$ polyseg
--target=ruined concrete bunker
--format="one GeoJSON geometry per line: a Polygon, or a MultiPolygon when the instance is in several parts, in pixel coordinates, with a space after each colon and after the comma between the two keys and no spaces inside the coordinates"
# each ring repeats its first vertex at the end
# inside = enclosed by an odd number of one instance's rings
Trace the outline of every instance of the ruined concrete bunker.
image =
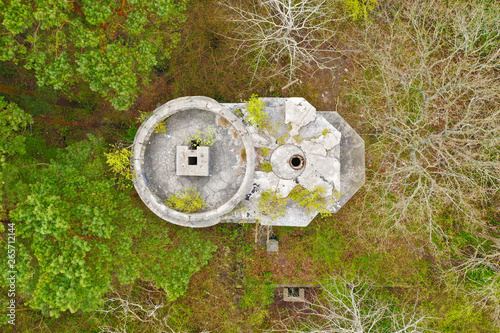
{"type": "Polygon", "coordinates": [[[319,112],[303,98],[263,98],[264,105],[262,109],[268,117],[266,126],[250,122],[247,103],[219,103],[211,98],[196,96],[175,99],[157,108],[140,127],[135,137],[132,160],[135,187],[142,200],[156,215],[169,222],[188,227],[206,227],[222,222],[258,222],[265,225],[286,226],[307,226],[321,210],[315,209],[305,209],[300,203],[290,199],[297,189],[307,192],[320,191],[327,200],[321,211],[337,212],[365,182],[364,141],[335,111],[319,112]],[[196,189],[206,205],[200,211],[188,213],[176,210],[166,204],[166,199],[186,189],[196,189]],[[264,193],[272,193],[283,205],[281,214],[275,214],[270,210],[263,208],[264,193]]]}

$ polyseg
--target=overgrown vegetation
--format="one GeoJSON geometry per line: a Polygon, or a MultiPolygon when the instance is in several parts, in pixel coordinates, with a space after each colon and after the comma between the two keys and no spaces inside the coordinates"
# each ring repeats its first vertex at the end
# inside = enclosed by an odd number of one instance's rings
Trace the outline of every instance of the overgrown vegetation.
{"type": "Polygon", "coordinates": [[[200,195],[196,188],[187,188],[187,189],[180,191],[175,194],[169,195],[165,202],[168,206],[175,210],[186,213],[191,213],[198,212],[206,207],[205,201],[200,195]]]}
{"type": "MultiPolygon", "coordinates": [[[[129,196],[116,188],[113,181],[106,176],[105,151],[103,141],[90,135],[89,138],[60,151],[57,157],[49,163],[41,163],[40,167],[30,170],[22,169],[22,179],[9,179],[10,189],[5,195],[3,201],[8,212],[7,221],[16,224],[16,286],[31,309],[40,310],[43,315],[59,317],[63,312],[92,311],[101,306],[105,294],[113,283],[128,284],[143,280],[150,281],[166,292],[171,301],[185,292],[191,275],[205,265],[215,247],[209,242],[197,239],[188,233],[176,237],[172,242],[165,226],[161,225],[161,232],[146,236],[154,228],[160,227],[146,217],[143,211],[132,203],[129,196]],[[166,254],[153,249],[159,248],[160,244],[170,244],[173,249],[166,254]],[[180,252],[182,259],[175,258],[180,252]],[[163,261],[161,268],[156,265],[163,261]]],[[[2,287],[6,284],[9,270],[6,261],[2,260],[2,287]]],[[[6,251],[6,241],[2,239],[2,252],[6,251]]],[[[15,163],[13,168],[23,166],[15,163]]]]}
{"type": "Polygon", "coordinates": [[[284,327],[279,332],[315,332],[319,331],[326,332],[396,332],[407,333],[428,331],[424,328],[426,317],[417,313],[412,309],[407,313],[393,305],[379,299],[375,293],[372,286],[365,282],[355,281],[347,281],[338,277],[330,279],[322,288],[322,294],[313,303],[308,302],[308,307],[301,310],[301,320],[296,321],[288,320],[281,323],[284,327]]]}
{"type": "Polygon", "coordinates": [[[192,136],[186,139],[186,143],[197,146],[208,146],[208,147],[212,146],[215,142],[214,133],[215,135],[215,130],[209,126],[208,125],[207,131],[203,131],[199,130],[192,136]]]}
{"type": "Polygon", "coordinates": [[[39,86],[49,85],[68,94],[72,93],[71,88],[82,81],[112,103],[117,110],[126,110],[131,106],[139,93],[139,89],[147,83],[154,66],[168,58],[179,37],[176,31],[178,26],[184,19],[185,1],[144,3],[106,1],[101,3],[86,1],[75,3],[64,0],[50,1],[42,0],[27,2],[12,1],[0,3],[0,30],[2,37],[0,41],[0,60],[14,62],[34,71],[39,86]]]}
{"type": "Polygon", "coordinates": [[[282,197],[275,191],[269,190],[265,190],[261,195],[259,199],[258,206],[259,210],[261,211],[263,215],[267,216],[272,219],[285,215],[286,210],[287,199],[282,197]]]}
{"type": "Polygon", "coordinates": [[[346,12],[352,19],[356,21],[358,20],[367,21],[369,18],[371,13],[374,9],[377,4],[377,0],[344,0],[343,5],[346,12]]]}
{"type": "Polygon", "coordinates": [[[131,169],[131,164],[130,160],[132,153],[128,148],[123,147],[121,148],[116,145],[114,145],[110,152],[104,153],[106,157],[106,163],[109,167],[111,171],[115,174],[117,183],[120,188],[125,188],[131,186],[131,181],[133,177],[131,169]]]}
{"type": "MultiPolygon", "coordinates": [[[[341,1],[302,0],[294,1],[278,0],[252,1],[244,4],[226,0],[221,3],[227,11],[228,19],[233,25],[233,30],[228,36],[239,43],[237,50],[250,58],[251,64],[254,70],[254,76],[268,77],[283,76],[291,83],[299,74],[306,74],[308,66],[330,69],[334,67],[333,62],[339,55],[337,51],[337,45],[328,44],[328,48],[324,45],[337,37],[338,23],[346,20],[338,9],[341,1]],[[271,69],[263,70],[262,66],[271,69]]],[[[354,15],[358,10],[350,5],[349,10],[354,15]]],[[[346,4],[355,2],[348,0],[346,4]]]]}
{"type": "Polygon", "coordinates": [[[271,164],[267,162],[263,162],[265,163],[262,163],[262,167],[263,171],[268,172],[266,173],[272,172],[273,169],[271,164]]]}
{"type": "Polygon", "coordinates": [[[308,190],[299,185],[291,191],[288,197],[294,201],[298,206],[304,209],[308,212],[319,212],[323,214],[330,214],[329,208],[333,203],[334,200],[339,197],[339,193],[332,196],[326,193],[326,189],[322,187],[318,187],[311,191],[308,190]]]}
{"type": "Polygon", "coordinates": [[[268,129],[270,125],[268,122],[269,116],[263,109],[265,105],[265,102],[255,94],[252,94],[250,98],[246,103],[248,104],[247,107],[248,116],[247,117],[248,121],[253,125],[258,127],[262,129],[268,129]]]}
{"type": "Polygon", "coordinates": [[[28,125],[33,123],[32,117],[26,113],[14,103],[5,101],[3,97],[0,96],[0,168],[5,165],[7,156],[12,155],[25,153],[25,145],[24,145],[26,138],[23,132],[28,125]]]}

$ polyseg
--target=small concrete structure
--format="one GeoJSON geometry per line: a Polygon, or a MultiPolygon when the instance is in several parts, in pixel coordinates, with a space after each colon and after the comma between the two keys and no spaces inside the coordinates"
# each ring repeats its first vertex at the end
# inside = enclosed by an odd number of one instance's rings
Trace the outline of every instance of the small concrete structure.
{"type": "Polygon", "coordinates": [[[277,239],[269,239],[269,240],[266,245],[268,253],[269,252],[278,252],[279,248],[279,243],[277,239]]]}
{"type": "Polygon", "coordinates": [[[302,208],[288,196],[294,189],[322,193],[328,203],[324,208],[335,214],[365,182],[364,140],[335,112],[329,111],[319,112],[303,98],[262,98],[265,105],[262,110],[269,116],[269,126],[260,127],[249,123],[247,103],[219,103],[212,99],[204,97],[184,97],[169,102],[159,107],[140,127],[135,137],[132,166],[135,175],[134,184],[142,200],[155,214],[172,223],[193,227],[205,227],[221,222],[259,221],[262,225],[285,226],[307,226],[319,212],[302,208]],[[165,204],[165,198],[188,188],[196,188],[206,203],[205,210],[195,213],[187,214],[173,210],[165,204]],[[262,212],[260,203],[262,195],[267,190],[286,200],[286,208],[284,214],[272,217],[262,212]],[[189,137],[206,131],[207,127],[214,129],[214,144],[210,147],[199,147],[192,151],[184,144],[189,137]],[[158,133],[154,130],[159,122],[165,122],[166,133],[158,133]]]}
{"type": "Polygon", "coordinates": [[[192,148],[187,146],[177,146],[176,161],[176,176],[209,176],[209,147],[196,147],[192,148]]]}
{"type": "Polygon", "coordinates": [[[288,287],[283,287],[283,300],[286,302],[305,302],[305,289],[300,287],[290,286],[286,286],[288,287]]]}

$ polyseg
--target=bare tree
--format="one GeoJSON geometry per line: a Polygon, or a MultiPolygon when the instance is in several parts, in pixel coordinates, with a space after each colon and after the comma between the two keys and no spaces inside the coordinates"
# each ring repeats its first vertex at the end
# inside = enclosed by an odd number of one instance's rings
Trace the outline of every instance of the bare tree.
{"type": "Polygon", "coordinates": [[[113,296],[108,298],[104,304],[103,309],[95,310],[99,313],[103,314],[102,323],[99,328],[101,333],[121,333],[134,332],[134,328],[139,324],[148,328],[150,332],[172,333],[177,332],[169,326],[167,322],[168,317],[161,315],[159,310],[165,306],[161,303],[156,305],[150,298],[147,302],[141,301],[134,301],[113,290],[113,296]]]}
{"type": "Polygon", "coordinates": [[[245,55],[251,55],[254,59],[255,72],[264,63],[271,66],[268,76],[281,75],[287,75],[290,83],[298,72],[304,71],[304,66],[313,66],[318,69],[333,68],[335,59],[340,56],[336,39],[338,23],[345,21],[334,9],[333,1],[321,0],[258,0],[236,4],[230,0],[224,0],[220,3],[228,10],[229,19],[235,26],[235,36],[231,38],[240,42],[239,51],[243,51],[245,55]]]}
{"type": "Polygon", "coordinates": [[[500,238],[497,238],[482,234],[478,234],[475,240],[477,244],[469,247],[460,253],[455,255],[457,263],[454,265],[443,266],[441,277],[443,282],[449,290],[458,291],[468,296],[477,307],[487,309],[496,325],[500,325],[500,238]]]}
{"type": "Polygon", "coordinates": [[[500,323],[500,259],[498,246],[484,246],[485,238],[497,245],[495,228],[487,220],[500,196],[500,60],[500,4],[496,2],[470,1],[445,2],[434,0],[387,0],[377,12],[378,17],[369,24],[359,38],[359,45],[366,70],[352,85],[351,99],[362,112],[371,144],[369,148],[376,166],[373,177],[366,187],[371,212],[377,212],[387,228],[377,225],[377,233],[382,229],[388,234],[396,228],[403,231],[410,241],[430,244],[443,282],[448,288],[469,296],[470,304],[485,308],[495,322],[500,323]],[[477,234],[479,229],[482,233],[476,242],[455,239],[459,233],[477,234]]]}
{"type": "Polygon", "coordinates": [[[350,282],[340,278],[333,278],[328,284],[322,286],[321,300],[313,302],[307,302],[305,307],[295,316],[281,320],[280,327],[273,330],[280,332],[303,332],[332,333],[336,332],[349,333],[387,332],[396,333],[422,332],[426,331],[422,326],[428,317],[417,314],[415,305],[408,314],[404,309],[400,311],[394,311],[390,304],[379,300],[373,297],[373,288],[369,283],[357,281],[350,282]]]}
{"type": "Polygon", "coordinates": [[[462,2],[445,3],[435,0],[415,0],[410,1],[387,1],[379,12],[379,17],[367,26],[359,44],[364,56],[363,64],[367,69],[362,77],[354,82],[351,97],[362,111],[374,142],[370,148],[378,166],[371,184],[373,191],[382,188],[378,208],[386,221],[393,227],[400,227],[422,234],[418,229],[424,226],[430,243],[448,236],[437,221],[437,217],[450,209],[467,222],[466,229],[484,225],[485,207],[491,206],[500,189],[500,32],[500,5],[496,3],[485,4],[479,1],[469,4],[462,2]]]}

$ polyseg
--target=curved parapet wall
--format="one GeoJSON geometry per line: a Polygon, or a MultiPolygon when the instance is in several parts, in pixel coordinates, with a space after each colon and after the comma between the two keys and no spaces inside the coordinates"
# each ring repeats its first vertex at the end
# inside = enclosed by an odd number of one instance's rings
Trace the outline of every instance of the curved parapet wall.
{"type": "MultiPolygon", "coordinates": [[[[216,101],[206,97],[196,96],[175,99],[157,108],[153,113],[140,127],[135,137],[132,160],[132,167],[134,175],[134,185],[143,202],[157,215],[163,219],[179,225],[193,227],[207,227],[221,222],[221,217],[231,212],[245,197],[251,189],[253,184],[256,156],[252,139],[242,121],[223,106],[216,101]],[[157,126],[171,116],[184,111],[204,111],[216,114],[219,119],[224,119],[234,130],[234,134],[242,141],[246,154],[246,165],[242,182],[234,195],[221,204],[207,211],[196,213],[182,213],[167,206],[162,198],[148,184],[148,179],[145,166],[146,151],[157,126]]],[[[176,174],[167,174],[163,177],[176,177],[176,174]]]]}

